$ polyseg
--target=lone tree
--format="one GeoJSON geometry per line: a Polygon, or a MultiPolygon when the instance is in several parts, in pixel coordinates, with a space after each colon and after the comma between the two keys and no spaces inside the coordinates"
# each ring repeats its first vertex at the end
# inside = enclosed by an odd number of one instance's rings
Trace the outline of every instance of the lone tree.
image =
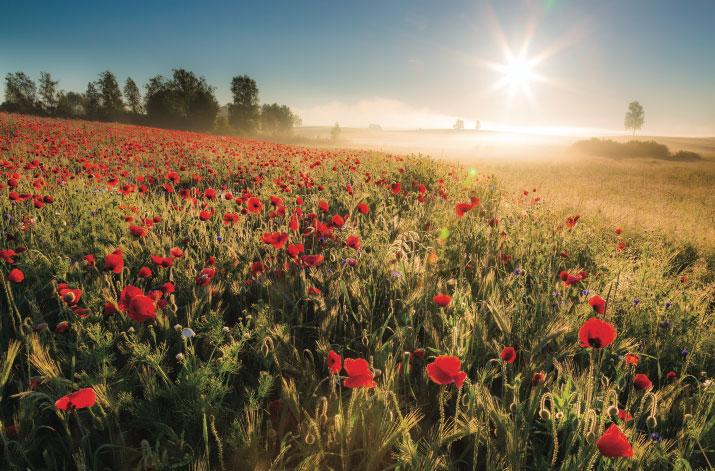
{"type": "Polygon", "coordinates": [[[334,126],[331,130],[331,139],[336,142],[339,138],[341,133],[341,129],[338,122],[336,122],[334,126]]]}
{"type": "Polygon", "coordinates": [[[229,124],[236,129],[244,133],[251,133],[255,131],[258,125],[260,113],[258,95],[258,89],[255,81],[246,75],[233,77],[231,84],[231,91],[233,95],[233,103],[229,104],[229,124]]]}
{"type": "Polygon", "coordinates": [[[464,128],[464,121],[461,119],[457,119],[453,126],[453,129],[458,130],[463,130],[464,128]]]}
{"type": "Polygon", "coordinates": [[[642,105],[638,101],[634,101],[629,103],[628,110],[625,116],[624,123],[625,129],[633,129],[633,136],[635,136],[635,132],[643,126],[644,122],[644,118],[645,114],[642,105]]]}

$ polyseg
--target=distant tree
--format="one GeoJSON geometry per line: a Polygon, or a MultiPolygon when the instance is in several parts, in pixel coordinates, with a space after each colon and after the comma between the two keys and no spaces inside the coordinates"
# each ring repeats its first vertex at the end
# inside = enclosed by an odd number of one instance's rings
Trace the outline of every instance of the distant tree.
{"type": "Polygon", "coordinates": [[[274,133],[286,133],[291,131],[293,127],[300,119],[292,112],[288,106],[284,105],[279,105],[276,103],[271,104],[264,104],[261,109],[260,119],[261,129],[263,132],[274,133]]]}
{"type": "Polygon", "coordinates": [[[142,101],[141,94],[137,85],[131,77],[128,77],[126,80],[123,91],[129,113],[133,115],[139,115],[143,112],[142,105],[142,101]]]}
{"type": "Polygon", "coordinates": [[[481,128],[481,124],[480,120],[476,120],[475,123],[475,130],[480,130],[481,128]]]}
{"type": "Polygon", "coordinates": [[[161,127],[178,127],[181,113],[177,108],[177,104],[169,83],[160,75],[151,78],[145,87],[146,91],[144,97],[145,108],[148,118],[149,123],[161,127]]]}
{"type": "Polygon", "coordinates": [[[368,128],[369,130],[378,131],[382,131],[382,127],[378,124],[376,124],[372,123],[374,124],[369,124],[368,128]]]}
{"type": "Polygon", "coordinates": [[[56,114],[61,117],[74,118],[79,117],[85,114],[84,105],[84,98],[81,94],[74,92],[69,92],[59,91],[57,97],[57,101],[56,114]]]}
{"type": "Polygon", "coordinates": [[[56,112],[58,102],[57,91],[57,86],[59,82],[52,80],[51,74],[47,72],[41,72],[40,75],[39,86],[40,104],[45,113],[52,114],[56,112]]]}
{"type": "Polygon", "coordinates": [[[338,123],[336,122],[334,126],[331,130],[331,139],[336,142],[339,138],[341,133],[341,129],[338,123]]]}
{"type": "Polygon", "coordinates": [[[634,101],[628,104],[628,110],[625,116],[624,123],[625,129],[633,129],[633,136],[635,136],[635,131],[641,129],[644,123],[644,118],[645,114],[642,105],[638,101],[634,101]]]}
{"type": "Polygon", "coordinates": [[[120,88],[116,78],[114,74],[108,70],[101,73],[97,82],[97,87],[100,97],[99,118],[106,120],[119,120],[124,114],[124,105],[120,88]]]}
{"type": "Polygon", "coordinates": [[[23,72],[7,73],[5,80],[5,101],[3,104],[3,109],[10,112],[29,113],[33,113],[37,111],[37,89],[34,81],[23,72]]]}
{"type": "Polygon", "coordinates": [[[231,91],[233,95],[233,101],[229,106],[229,124],[233,127],[241,132],[248,133],[254,132],[258,124],[260,109],[259,111],[258,89],[255,81],[246,75],[233,77],[231,84],[231,91]]]}
{"type": "Polygon", "coordinates": [[[157,126],[181,129],[208,130],[214,127],[219,106],[214,94],[214,88],[208,85],[203,77],[198,77],[192,72],[182,69],[174,69],[171,80],[166,80],[160,76],[152,77],[146,87],[145,104],[149,122],[157,126]]]}
{"type": "Polygon", "coordinates": [[[463,130],[464,128],[464,121],[461,119],[457,119],[454,124],[453,127],[453,129],[458,130],[463,130]]]}
{"type": "Polygon", "coordinates": [[[83,99],[84,114],[87,119],[97,119],[100,115],[101,96],[98,90],[95,82],[88,82],[86,90],[83,99]]]}

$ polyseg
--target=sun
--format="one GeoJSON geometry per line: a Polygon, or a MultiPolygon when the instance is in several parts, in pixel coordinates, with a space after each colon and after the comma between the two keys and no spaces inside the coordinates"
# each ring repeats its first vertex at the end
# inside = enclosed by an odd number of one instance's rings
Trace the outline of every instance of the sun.
{"type": "Polygon", "coordinates": [[[532,82],[543,81],[543,78],[535,69],[538,64],[539,60],[527,56],[526,51],[522,51],[519,55],[514,55],[508,50],[505,55],[504,62],[500,64],[494,64],[492,68],[501,74],[501,78],[494,85],[493,90],[499,90],[503,89],[507,90],[509,102],[511,102],[517,94],[521,94],[532,100],[531,87],[532,82]]]}
{"type": "Polygon", "coordinates": [[[504,66],[503,72],[504,74],[503,79],[509,88],[518,88],[520,89],[529,85],[532,80],[536,78],[532,66],[528,60],[522,57],[515,57],[508,61],[504,66]]]}

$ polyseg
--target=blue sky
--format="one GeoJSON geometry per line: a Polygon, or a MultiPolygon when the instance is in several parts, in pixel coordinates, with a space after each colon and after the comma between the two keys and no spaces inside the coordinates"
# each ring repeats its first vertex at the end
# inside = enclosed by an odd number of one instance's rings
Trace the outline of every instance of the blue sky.
{"type": "Polygon", "coordinates": [[[199,73],[215,86],[220,103],[230,101],[229,84],[232,75],[247,73],[259,83],[261,101],[286,103],[302,115],[306,124],[340,124],[362,126],[372,122],[388,127],[426,127],[446,125],[458,117],[469,123],[478,118],[489,127],[538,127],[567,126],[621,130],[627,103],[637,98],[646,109],[645,133],[680,135],[715,135],[715,0],[672,1],[660,0],[599,1],[555,0],[523,1],[310,1],[204,2],[110,1],[24,2],[0,0],[0,75],[21,69],[37,79],[40,70],[50,71],[64,89],[81,90],[104,69],[113,70],[121,80],[130,75],[142,85],[154,74],[168,75],[173,67],[184,67],[199,73]],[[509,101],[507,89],[493,90],[504,74],[485,65],[504,62],[503,42],[518,53],[527,36],[531,37],[526,57],[532,58],[547,50],[556,50],[533,69],[546,80],[529,84],[530,98],[519,89],[509,101]]]}

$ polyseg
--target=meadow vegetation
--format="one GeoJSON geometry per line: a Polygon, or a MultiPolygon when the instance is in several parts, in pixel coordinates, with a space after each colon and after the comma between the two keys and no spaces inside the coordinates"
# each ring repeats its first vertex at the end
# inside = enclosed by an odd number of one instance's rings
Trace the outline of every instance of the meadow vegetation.
{"type": "Polygon", "coordinates": [[[0,231],[1,324],[0,405],[1,460],[8,469],[564,469],[707,469],[715,458],[714,268],[704,245],[686,244],[657,230],[639,231],[640,205],[653,205],[665,191],[683,191],[698,203],[669,200],[670,217],[658,212],[661,230],[680,212],[683,231],[705,233],[703,244],[711,244],[712,175],[673,161],[654,181],[635,175],[629,159],[602,170],[597,161],[578,177],[554,167],[532,173],[528,164],[498,180],[499,163],[456,165],[422,157],[343,149],[308,148],[246,139],[140,127],[0,114],[0,231]],[[632,219],[611,217],[593,202],[598,194],[616,212],[625,209],[632,219]],[[637,183],[645,189],[637,202],[619,203],[620,196],[637,183]],[[701,224],[685,222],[694,207],[701,224]]]}

